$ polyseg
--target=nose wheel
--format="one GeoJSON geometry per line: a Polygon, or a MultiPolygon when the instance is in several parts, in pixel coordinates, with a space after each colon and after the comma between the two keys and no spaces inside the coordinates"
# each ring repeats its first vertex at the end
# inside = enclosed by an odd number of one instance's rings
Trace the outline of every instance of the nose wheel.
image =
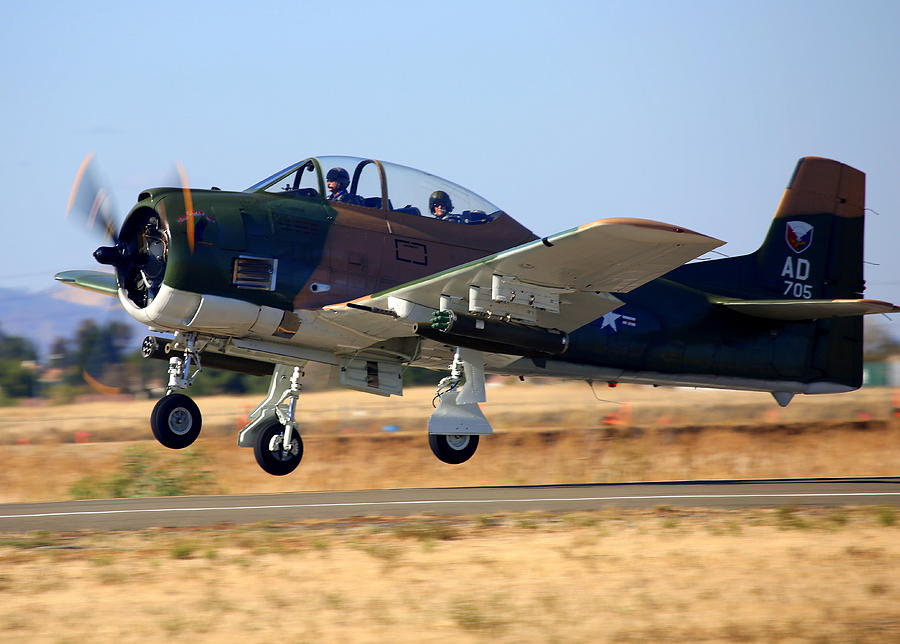
{"type": "Polygon", "coordinates": [[[303,445],[302,440],[298,432],[290,432],[289,444],[285,445],[286,427],[277,421],[273,421],[258,430],[254,450],[256,461],[263,470],[272,475],[279,476],[287,475],[295,470],[301,461],[303,454],[303,445]]]}
{"type": "MultiPolygon", "coordinates": [[[[154,437],[163,445],[171,449],[183,449],[192,444],[200,434],[202,418],[199,408],[189,396],[179,393],[175,393],[175,389],[185,389],[192,383],[194,378],[200,370],[199,352],[195,350],[196,337],[192,334],[184,337],[185,347],[183,359],[176,356],[171,357],[169,361],[167,395],[157,402],[151,414],[151,427],[154,437]],[[196,364],[196,372],[190,374],[192,364],[196,364]]],[[[142,351],[146,357],[155,348],[145,341],[142,351]]]]}
{"type": "Polygon", "coordinates": [[[151,427],[154,437],[163,445],[171,449],[181,449],[189,446],[198,438],[201,429],[202,419],[200,410],[191,398],[183,394],[173,393],[160,399],[156,404],[151,414],[151,427]]]}

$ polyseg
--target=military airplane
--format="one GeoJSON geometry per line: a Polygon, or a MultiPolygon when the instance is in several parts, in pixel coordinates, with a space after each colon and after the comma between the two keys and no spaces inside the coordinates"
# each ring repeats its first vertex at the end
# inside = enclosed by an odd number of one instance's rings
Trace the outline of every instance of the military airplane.
{"type": "Polygon", "coordinates": [[[862,315],[900,311],[894,304],[862,298],[865,174],[840,162],[811,156],[799,160],[761,248],[744,256],[693,261],[725,243],[677,225],[633,218],[602,219],[540,238],[492,203],[459,185],[421,171],[375,159],[323,156],[304,159],[239,192],[168,187],[143,190],[119,228],[108,214],[104,191],[86,185],[84,164],[71,196],[92,219],[102,221],[113,243],[95,250],[94,257],[115,271],[64,271],[55,276],[61,282],[114,296],[133,318],[172,337],[149,335],[141,345],[144,357],[168,360],[168,387],[150,415],[152,433],[164,446],[180,450],[195,442],[203,421],[197,405],[185,393],[203,365],[271,377],[268,395],[250,414],[237,443],[253,449],[260,468],[273,475],[290,474],[302,460],[303,446],[296,419],[304,365],[310,361],[332,365],[341,386],[385,396],[402,395],[402,373],[409,364],[448,372],[436,389],[438,404],[428,423],[428,442],[437,459],[454,465],[468,460],[491,427],[481,410],[487,373],[771,392],[782,407],[795,395],[847,392],[862,386],[862,315]]]}

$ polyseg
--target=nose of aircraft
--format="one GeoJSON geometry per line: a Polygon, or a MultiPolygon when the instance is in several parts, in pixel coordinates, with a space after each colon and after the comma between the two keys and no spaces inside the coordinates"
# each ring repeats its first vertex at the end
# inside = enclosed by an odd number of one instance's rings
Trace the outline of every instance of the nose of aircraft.
{"type": "Polygon", "coordinates": [[[126,260],[124,245],[117,244],[114,246],[102,246],[97,248],[93,253],[93,257],[98,263],[115,267],[121,266],[126,260]]]}

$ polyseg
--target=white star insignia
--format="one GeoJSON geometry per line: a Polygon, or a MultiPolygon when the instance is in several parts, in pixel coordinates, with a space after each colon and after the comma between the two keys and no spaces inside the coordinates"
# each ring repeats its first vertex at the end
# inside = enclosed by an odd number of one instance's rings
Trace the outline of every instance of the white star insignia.
{"type": "Polygon", "coordinates": [[[601,329],[610,326],[614,333],[619,331],[616,324],[618,319],[622,317],[621,315],[611,312],[602,316],[603,321],[601,325],[601,329]]]}

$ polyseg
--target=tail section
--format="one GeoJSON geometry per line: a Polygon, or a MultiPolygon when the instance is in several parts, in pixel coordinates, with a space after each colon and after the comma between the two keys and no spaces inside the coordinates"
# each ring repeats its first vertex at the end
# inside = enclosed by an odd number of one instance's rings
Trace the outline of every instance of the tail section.
{"type": "Polygon", "coordinates": [[[832,160],[811,157],[800,160],[785,192],[765,241],[755,254],[762,284],[773,294],[784,298],[805,299],[856,299],[862,297],[864,289],[863,263],[865,190],[865,174],[851,167],[832,160]]]}
{"type": "Polygon", "coordinates": [[[806,157],[799,160],[764,241],[758,250],[748,255],[687,265],[669,274],[671,278],[690,286],[728,298],[762,300],[858,299],[864,291],[863,268],[865,174],[837,161],[814,157],[806,157]]]}
{"type": "MultiPolygon", "coordinates": [[[[865,174],[840,162],[816,157],[806,157],[799,160],[764,241],[758,250],[748,255],[685,265],[665,277],[711,294],[730,310],[770,320],[772,338],[787,334],[799,339],[806,348],[805,382],[832,383],[853,388],[861,386],[862,370],[862,313],[883,312],[884,307],[869,307],[859,302],[864,290],[863,269],[865,174]]],[[[893,305],[878,303],[892,309],[893,305]]]]}

